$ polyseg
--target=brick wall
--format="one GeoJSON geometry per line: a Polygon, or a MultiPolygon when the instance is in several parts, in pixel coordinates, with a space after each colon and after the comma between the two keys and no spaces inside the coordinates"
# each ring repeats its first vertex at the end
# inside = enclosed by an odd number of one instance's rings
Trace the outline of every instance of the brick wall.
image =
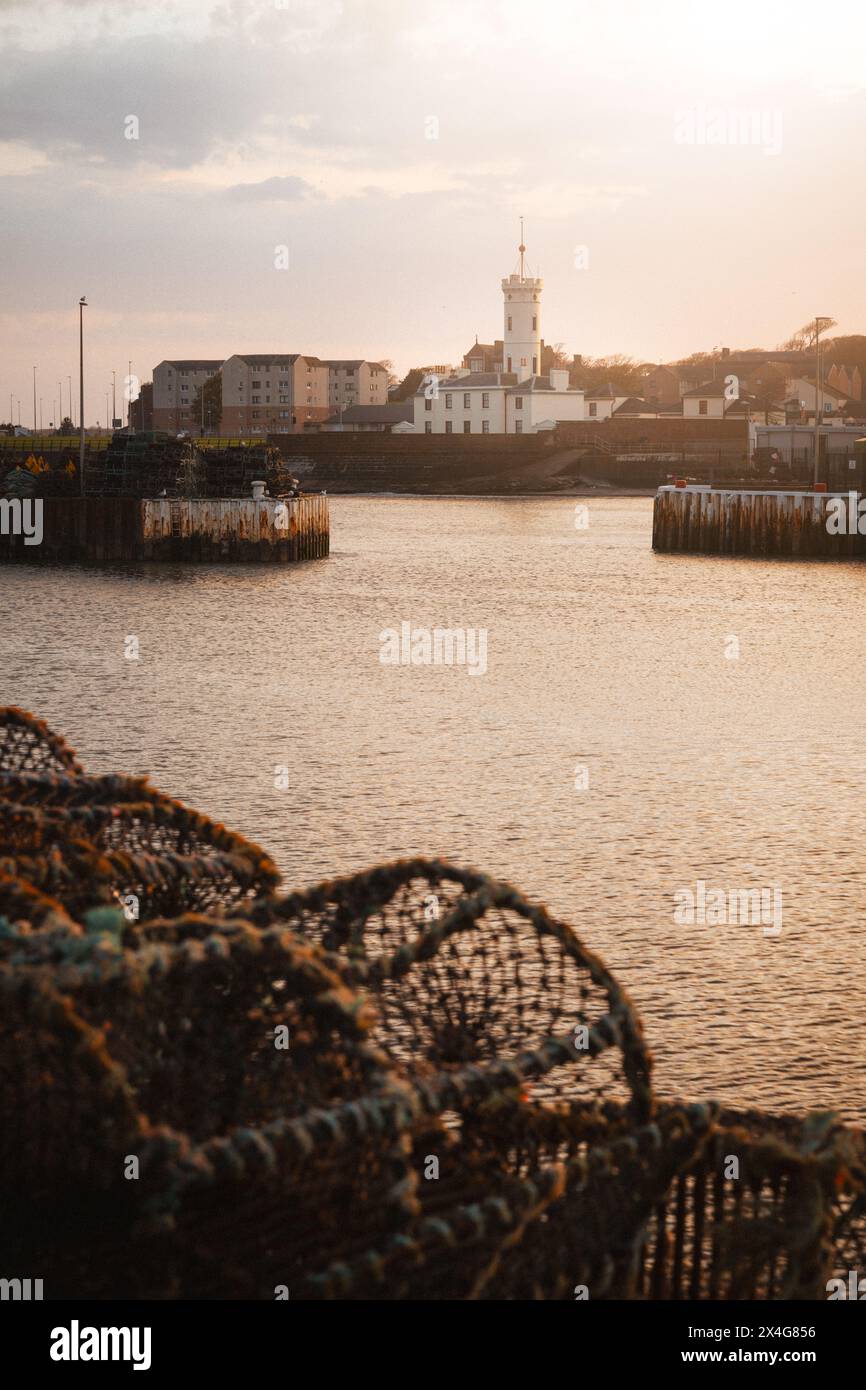
{"type": "Polygon", "coordinates": [[[611,418],[603,421],[568,422],[560,425],[556,431],[558,446],[567,447],[590,443],[612,446],[624,452],[646,445],[681,447],[687,444],[705,446],[708,453],[716,453],[721,447],[727,451],[740,444],[745,452],[748,447],[748,428],[745,419],[712,420],[675,417],[636,419],[611,418]]]}
{"type": "Polygon", "coordinates": [[[269,435],[268,442],[280,450],[291,468],[307,486],[319,485],[333,491],[372,488],[395,490],[408,487],[435,490],[442,487],[476,478],[487,478],[523,462],[529,463],[558,445],[550,434],[517,436],[447,435],[418,435],[352,432],[328,433],[301,436],[269,435]]]}

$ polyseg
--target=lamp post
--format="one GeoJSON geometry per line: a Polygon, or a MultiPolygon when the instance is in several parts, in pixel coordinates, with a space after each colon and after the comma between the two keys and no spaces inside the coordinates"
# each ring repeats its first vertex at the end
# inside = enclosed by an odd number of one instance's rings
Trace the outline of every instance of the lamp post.
{"type": "Polygon", "coordinates": [[[114,423],[116,416],[116,372],[113,368],[112,373],[112,411],[111,426],[112,432],[115,426],[114,423]]]}
{"type": "Polygon", "coordinates": [[[37,370],[36,366],[33,366],[33,410],[34,424],[33,426],[34,436],[37,432],[37,393],[36,376],[37,370]]]}
{"type": "Polygon", "coordinates": [[[813,482],[817,483],[819,479],[819,454],[820,422],[822,414],[823,393],[821,379],[821,370],[820,333],[825,326],[833,326],[833,320],[827,317],[816,316],[815,323],[815,400],[814,423],[814,459],[813,482]]]}
{"type": "MultiPolygon", "coordinates": [[[[69,403],[69,415],[70,423],[74,425],[72,407],[72,398],[71,375],[67,375],[69,403]]],[[[62,413],[62,400],[61,402],[61,415],[62,413]]]]}
{"type": "Polygon", "coordinates": [[[83,339],[83,310],[87,305],[86,297],[82,296],[79,301],[80,377],[80,415],[79,426],[80,430],[79,445],[79,458],[80,492],[84,496],[85,444],[84,401],[83,339]]]}

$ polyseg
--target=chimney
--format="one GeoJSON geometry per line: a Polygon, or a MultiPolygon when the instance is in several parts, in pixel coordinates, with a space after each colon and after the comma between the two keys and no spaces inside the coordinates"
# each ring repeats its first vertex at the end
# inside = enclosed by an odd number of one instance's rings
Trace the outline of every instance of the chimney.
{"type": "Polygon", "coordinates": [[[556,391],[564,391],[568,389],[569,383],[569,373],[567,369],[561,368],[552,368],[549,373],[549,376],[552,389],[556,391]]]}

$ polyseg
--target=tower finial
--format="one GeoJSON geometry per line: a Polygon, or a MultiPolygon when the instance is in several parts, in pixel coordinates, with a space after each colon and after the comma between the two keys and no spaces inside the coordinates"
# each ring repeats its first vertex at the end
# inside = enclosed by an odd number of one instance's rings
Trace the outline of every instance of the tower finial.
{"type": "Polygon", "coordinates": [[[525,278],[524,265],[524,256],[526,248],[524,244],[524,219],[521,215],[520,220],[521,233],[519,249],[520,255],[520,277],[522,281],[525,278]]]}

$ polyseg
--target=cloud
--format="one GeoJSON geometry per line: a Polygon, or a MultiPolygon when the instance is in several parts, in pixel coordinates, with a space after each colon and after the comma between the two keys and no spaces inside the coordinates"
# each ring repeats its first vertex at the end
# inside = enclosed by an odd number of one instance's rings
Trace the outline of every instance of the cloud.
{"type": "Polygon", "coordinates": [[[223,195],[237,201],[252,200],[283,202],[295,202],[301,199],[321,196],[309,182],[297,176],[274,176],[262,181],[236,184],[225,190],[223,195]]]}

